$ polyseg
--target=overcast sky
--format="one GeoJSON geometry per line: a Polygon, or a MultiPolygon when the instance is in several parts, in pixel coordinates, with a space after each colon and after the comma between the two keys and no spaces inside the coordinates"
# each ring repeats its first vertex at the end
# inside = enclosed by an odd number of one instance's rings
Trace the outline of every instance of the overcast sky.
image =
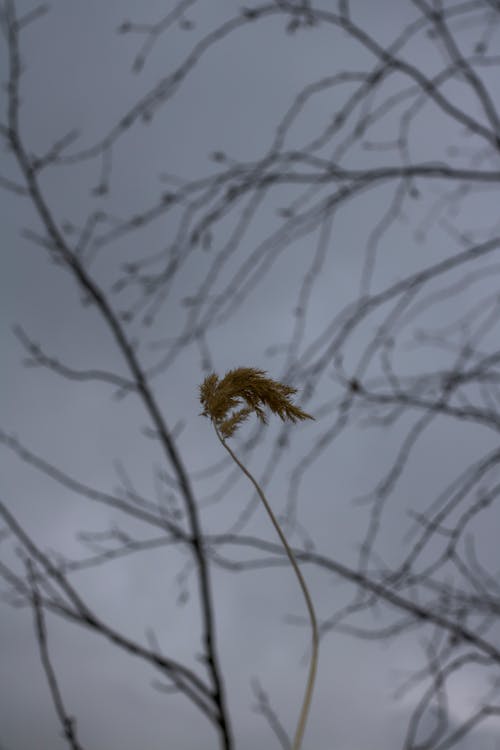
{"type": "MultiPolygon", "coordinates": [[[[58,166],[44,174],[42,184],[59,226],[80,226],[91,211],[102,209],[119,222],[152,206],[168,185],[167,173],[189,181],[214,173],[213,152],[222,151],[242,161],[254,161],[270,149],[277,125],[303,86],[340,71],[366,71],[374,65],[374,56],[339,30],[320,26],[287,35],[279,15],[239,30],[207,50],[171,99],[154,111],[153,123],[137,123],[116,143],[108,194],[92,194],[101,174],[99,158],[58,166]]],[[[50,262],[44,249],[27,239],[23,230],[41,231],[29,199],[3,190],[0,203],[3,255],[0,283],[2,370],[0,428],[75,478],[106,493],[119,485],[118,463],[146,497],[155,497],[154,470],[162,461],[157,444],[143,433],[149,422],[137,399],[113,399],[114,388],[100,382],[73,383],[46,369],[23,367],[25,353],[12,328],[16,323],[50,355],[71,367],[127,374],[116,345],[94,309],[81,306],[81,294],[70,274],[50,262]]],[[[184,13],[192,28],[176,24],[157,41],[140,72],[131,71],[144,36],[115,33],[124,20],[140,23],[158,22],[173,5],[172,0],[85,0],[53,0],[47,13],[28,26],[22,33],[21,131],[31,153],[44,153],[56,139],[76,128],[80,136],[67,150],[73,154],[95,145],[137,101],[186,58],[198,38],[238,11],[241,4],[223,0],[196,3],[184,13]]],[[[307,673],[309,630],[288,622],[287,615],[306,615],[298,584],[287,567],[235,573],[211,566],[218,642],[237,750],[280,747],[264,718],[253,711],[252,679],[259,679],[283,725],[292,735],[307,673]]],[[[218,740],[212,725],[181,695],[164,694],[153,688],[154,670],[79,626],[47,613],[49,649],[69,713],[77,717],[80,741],[87,750],[216,749],[218,740]]],[[[326,634],[303,750],[390,750],[401,746],[418,691],[395,701],[395,689],[424,661],[420,633],[382,643],[335,633],[326,634]]],[[[182,580],[189,557],[179,549],[163,547],[73,574],[72,582],[105,621],[143,643],[152,627],[164,652],[199,670],[199,615],[193,570],[182,580]]],[[[354,567],[367,523],[366,507],[352,502],[380,481],[400,443],[401,433],[357,429],[351,430],[321,456],[300,483],[298,513],[318,551],[354,567]]],[[[213,365],[220,374],[239,366],[261,367],[279,379],[287,357],[271,348],[291,339],[298,293],[317,235],[295,240],[230,318],[207,335],[213,365]]],[[[114,524],[144,539],[151,532],[114,511],[82,498],[26,464],[4,446],[0,449],[0,498],[41,548],[79,559],[89,554],[75,536],[79,531],[104,531],[114,524]]],[[[0,749],[66,748],[41,666],[31,610],[0,603],[0,749]]],[[[423,509],[469,460],[496,446],[490,431],[472,427],[450,438],[452,427],[438,424],[419,444],[390,515],[385,518],[379,548],[389,563],[400,555],[410,509],[423,509]]],[[[334,315],[358,296],[367,234],[389,202],[383,188],[339,212],[309,310],[300,355],[334,315]]],[[[200,417],[197,389],[204,376],[199,346],[187,346],[168,370],[154,379],[154,389],[170,427],[179,426],[178,444],[188,471],[195,474],[225,456],[208,422],[200,417]]],[[[162,354],[153,344],[177,336],[185,324],[186,304],[208,273],[210,254],[199,250],[186,259],[169,298],[148,330],[132,322],[131,337],[140,337],[138,353],[149,366],[162,354]]],[[[418,245],[414,231],[419,221],[401,220],[383,240],[383,254],[373,276],[373,290],[382,289],[454,248],[442,233],[418,245]]],[[[119,311],[123,299],[109,291],[123,263],[168,249],[178,218],[175,214],[103,246],[90,268],[119,311]]],[[[221,475],[214,480],[194,480],[204,529],[211,534],[229,530],[253,498],[245,478],[238,479],[222,502],[205,501],[220,485],[221,475]]],[[[414,4],[400,0],[353,1],[352,18],[384,45],[418,15],[414,4]]],[[[273,507],[285,511],[292,468],[326,426],[310,421],[293,428],[296,438],[279,462],[267,488],[273,507]]],[[[320,619],[328,617],[352,597],[352,588],[327,572],[304,566],[320,619]]],[[[275,191],[241,240],[240,262],[275,228],[276,214],[294,193],[275,191]]],[[[316,102],[290,131],[287,149],[298,148],[321,117],[326,123],[342,100],[342,88],[316,102]]],[[[483,687],[472,671],[455,678],[450,720],[463,721],[483,687]]],[[[441,121],[430,114],[424,124],[426,137],[415,145],[414,158],[439,159],[450,137],[441,121]]],[[[473,228],[491,227],[497,199],[492,190],[459,219],[473,228]]],[[[500,748],[500,728],[492,719],[457,746],[463,750],[500,748]]],[[[423,34],[409,45],[408,57],[425,72],[437,61],[423,34]]],[[[496,531],[491,522],[480,529],[489,571],[500,564],[496,531]]],[[[261,507],[254,509],[244,532],[275,541],[261,507]]],[[[271,455],[272,440],[266,436],[247,458],[258,476],[271,455]]],[[[354,148],[348,166],[361,169],[381,159],[380,153],[354,148]]],[[[20,181],[11,155],[2,151],[0,177],[20,181]]],[[[313,413],[332,396],[332,379],[307,406],[313,413]]],[[[20,569],[11,540],[1,542],[3,559],[20,569]]],[[[373,322],[353,345],[353,358],[376,328],[373,322]]],[[[15,0],[18,17],[36,6],[24,0],[15,0]]],[[[7,48],[2,38],[0,71],[6,81],[7,48]]],[[[230,216],[214,240],[216,246],[232,228],[230,216]]],[[[222,277],[213,295],[227,284],[236,265],[222,277]]],[[[249,559],[246,551],[230,550],[232,559],[249,559]]],[[[6,97],[3,91],[1,122],[6,122],[6,97]]],[[[241,430],[247,438],[256,425],[241,430]]]]}

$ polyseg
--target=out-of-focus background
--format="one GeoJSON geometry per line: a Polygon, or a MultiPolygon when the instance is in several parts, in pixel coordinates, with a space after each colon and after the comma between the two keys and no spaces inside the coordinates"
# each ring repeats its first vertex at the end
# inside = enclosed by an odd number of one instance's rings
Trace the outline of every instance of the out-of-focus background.
{"type": "MultiPolygon", "coordinates": [[[[149,391],[161,411],[192,485],[207,545],[218,652],[236,749],[287,746],[275,720],[292,736],[307,676],[310,632],[300,588],[276,547],[274,533],[246,478],[232,465],[201,411],[197,388],[207,374],[251,365],[297,388],[297,402],[317,419],[296,425],[247,423],[232,440],[232,447],[261,482],[294,547],[310,555],[302,563],[321,625],[321,661],[303,750],[393,750],[408,748],[493,750],[500,747],[498,529],[499,336],[498,249],[500,5],[492,1],[458,2],[379,0],[262,3],[56,0],[47,7],[20,0],[4,0],[1,6],[1,223],[2,229],[1,316],[0,500],[10,515],[0,516],[0,745],[3,750],[67,747],[41,660],[41,644],[29,591],[28,559],[46,582],[50,578],[17,528],[22,530],[68,579],[100,621],[133,641],[182,662],[208,682],[202,651],[198,570],[188,547],[105,501],[113,496],[189,529],[178,480],[141,397],[123,386],[133,378],[116,330],[79,281],[77,267],[85,270],[146,374],[149,391]],[[66,254],[54,242],[51,226],[64,239],[66,254]]],[[[170,682],[149,663],[98,632],[43,606],[48,651],[67,713],[75,717],[80,747],[111,750],[221,748],[217,727],[186,696],[160,690],[170,682]]]]}

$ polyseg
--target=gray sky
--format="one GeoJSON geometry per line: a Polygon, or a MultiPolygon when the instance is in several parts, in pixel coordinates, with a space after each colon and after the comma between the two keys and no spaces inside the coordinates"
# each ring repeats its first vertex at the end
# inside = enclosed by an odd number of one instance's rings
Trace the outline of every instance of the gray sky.
{"type": "MultiPolygon", "coordinates": [[[[304,85],[342,70],[363,71],[373,67],[374,57],[340,31],[326,25],[285,35],[283,17],[258,22],[227,37],[205,54],[150,124],[137,123],[114,147],[109,194],[100,197],[90,193],[99,180],[100,159],[59,166],[46,172],[41,183],[59,224],[80,224],[91,211],[102,209],[119,221],[147,209],[167,188],[166,172],[188,180],[213,174],[212,152],[220,150],[241,161],[254,161],[271,148],[277,123],[304,85]]],[[[154,498],[153,471],[162,458],[157,445],[142,433],[148,419],[135,399],[113,400],[113,389],[103,383],[72,383],[43,368],[23,368],[24,352],[11,327],[18,323],[47,353],[74,368],[101,368],[125,375],[124,365],[109,334],[93,309],[82,307],[75,281],[20,231],[41,229],[28,200],[3,190],[0,206],[4,252],[0,285],[2,364],[0,429],[15,434],[29,449],[90,486],[111,492],[118,484],[116,461],[123,465],[138,491],[154,498]]],[[[199,36],[239,10],[239,4],[220,0],[195,4],[185,15],[196,24],[192,30],[173,29],[159,38],[140,73],[130,71],[143,37],[115,33],[125,19],[144,24],[162,19],[172,2],[53,1],[49,12],[23,31],[22,133],[30,151],[42,154],[55,140],[76,127],[81,133],[68,154],[93,146],[147,92],[184,59],[199,36]]],[[[286,615],[305,615],[297,582],[286,567],[232,574],[212,566],[218,644],[238,750],[280,746],[262,716],[254,713],[251,680],[258,677],[286,729],[292,734],[303,693],[309,632],[286,621],[286,615]]],[[[49,647],[68,711],[77,717],[80,741],[85,748],[194,750],[219,746],[214,729],[182,695],[164,695],[152,688],[153,670],[81,628],[47,613],[49,647]]],[[[329,632],[322,641],[321,662],[303,750],[382,750],[401,747],[407,724],[420,693],[415,690],[396,702],[395,689],[424,659],[419,632],[382,643],[329,632]]],[[[189,558],[176,548],[163,548],[124,558],[73,576],[74,585],[106,622],[144,643],[147,628],[153,628],[163,651],[197,669],[199,617],[193,571],[187,579],[188,601],[176,604],[185,585],[177,579],[189,558]]],[[[319,552],[355,567],[367,522],[367,508],[351,501],[374,487],[387,470],[405,432],[364,430],[358,423],[322,454],[300,483],[298,515],[319,552]]],[[[217,372],[243,365],[261,367],[278,379],[287,357],[268,348],[290,340],[300,285],[317,240],[317,232],[293,241],[232,316],[206,335],[217,372]]],[[[65,747],[41,666],[30,609],[0,604],[0,747],[4,750],[65,747]]],[[[25,464],[4,446],[0,452],[0,497],[40,547],[78,559],[88,553],[74,536],[80,531],[102,531],[115,524],[143,538],[150,532],[114,511],[81,498],[25,464]]],[[[424,435],[408,465],[384,522],[377,550],[387,563],[401,558],[410,509],[424,510],[465,464],[495,447],[494,434],[486,429],[438,423],[424,435]]],[[[327,256],[310,305],[300,357],[332,317],[358,296],[367,236],[391,200],[385,186],[363,194],[336,214],[327,256]]],[[[182,422],[178,445],[189,472],[198,472],[225,456],[207,420],[201,420],[196,388],[204,377],[197,345],[185,348],[170,369],[154,378],[154,389],[170,427],[182,422]]],[[[437,227],[420,245],[414,231],[438,197],[436,182],[411,216],[404,216],[384,237],[372,284],[376,291],[452,251],[452,239],[437,227]]],[[[150,345],[177,335],[185,325],[185,298],[194,295],[209,270],[212,255],[199,249],[189,255],[151,329],[130,323],[130,337],[140,337],[139,354],[149,366],[162,354],[150,345]]],[[[174,212],[101,248],[90,268],[103,289],[109,290],[123,263],[170,248],[180,215],[174,212]]],[[[399,0],[353,1],[351,16],[383,44],[393,39],[404,24],[418,16],[414,5],[399,0]]],[[[329,424],[320,420],[295,427],[290,451],[284,454],[267,488],[273,507],[284,512],[292,469],[329,424]]],[[[414,160],[436,161],[448,145],[477,147],[424,107],[419,138],[411,139],[414,160]]],[[[209,534],[229,530],[253,496],[243,476],[233,485],[223,502],[202,503],[202,525],[209,534]]],[[[240,242],[239,263],[278,227],[276,213],[297,194],[287,187],[272,192],[240,242]]],[[[352,587],[325,571],[304,566],[320,619],[330,616],[352,597],[352,587]]],[[[340,86],[301,115],[290,132],[286,148],[295,149],[343,104],[346,90],[340,86]]],[[[456,675],[450,705],[450,720],[463,721],[484,689],[484,676],[471,670],[456,675]]],[[[472,198],[456,223],[480,232],[493,227],[496,196],[492,189],[472,198]]],[[[498,514],[478,526],[484,563],[494,572],[498,566],[498,514]]],[[[423,34],[408,46],[408,58],[429,75],[440,58],[423,34]]],[[[498,724],[491,719],[456,747],[493,750],[500,741],[498,724]]],[[[278,427],[270,424],[247,461],[259,476],[270,455],[278,427]]],[[[437,367],[442,354],[430,348],[424,355],[409,349],[401,355],[401,367],[437,367]]],[[[362,169],[381,162],[385,154],[355,147],[343,165],[362,169]]],[[[244,532],[275,541],[261,507],[252,514],[244,532]]],[[[325,401],[342,395],[326,378],[307,408],[319,414],[325,401]]],[[[375,320],[359,333],[346,357],[347,369],[375,332],[375,320]]],[[[12,157],[4,151],[0,164],[1,177],[19,180],[12,157]]],[[[201,501],[219,488],[219,478],[194,482],[201,501]]],[[[230,216],[214,229],[214,247],[221,247],[232,228],[230,216]]],[[[235,263],[222,274],[212,294],[220,294],[238,267],[235,263]]],[[[3,559],[18,566],[11,540],[2,542],[3,559]]],[[[383,122],[373,131],[380,140],[395,137],[383,122]]],[[[481,298],[472,284],[465,298],[470,306],[481,298]]],[[[15,0],[19,17],[34,6],[23,0],[15,0]]],[[[456,99],[467,106],[469,95],[457,85],[456,99]]],[[[0,70],[6,71],[6,46],[2,40],[0,70]]],[[[489,352],[499,345],[494,335],[483,344],[489,352]]],[[[248,557],[246,551],[230,550],[233,559],[248,557]]],[[[424,323],[439,324],[431,308],[424,323]]],[[[116,310],[127,296],[113,295],[116,310]]],[[[254,426],[242,429],[243,438],[253,434],[254,426]]],[[[5,122],[5,92],[0,121],[5,122]]]]}

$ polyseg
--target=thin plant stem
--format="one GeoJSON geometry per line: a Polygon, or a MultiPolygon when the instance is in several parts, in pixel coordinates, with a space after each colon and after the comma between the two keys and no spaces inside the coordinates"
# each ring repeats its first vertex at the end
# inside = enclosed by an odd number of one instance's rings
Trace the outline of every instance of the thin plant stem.
{"type": "Polygon", "coordinates": [[[260,486],[253,476],[240,461],[223,438],[214,422],[213,424],[217,435],[220,441],[233,460],[253,484],[283,545],[300,584],[306,603],[311,623],[312,633],[312,651],[308,678],[303,702],[291,750],[300,750],[311,701],[317,669],[318,660],[319,640],[317,621],[311,597],[307,585],[298,565],[295,557],[277,520],[260,486]]]}

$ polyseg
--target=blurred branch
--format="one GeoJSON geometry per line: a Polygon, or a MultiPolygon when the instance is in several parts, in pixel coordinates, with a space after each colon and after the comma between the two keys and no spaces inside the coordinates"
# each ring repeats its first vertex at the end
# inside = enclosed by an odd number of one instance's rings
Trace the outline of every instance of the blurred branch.
{"type": "Polygon", "coordinates": [[[46,628],[42,605],[38,591],[32,561],[28,557],[25,562],[27,570],[27,575],[31,591],[31,598],[34,614],[35,626],[42,664],[46,675],[56,712],[63,728],[63,733],[68,742],[68,744],[72,750],[82,750],[82,746],[77,739],[76,726],[76,720],[67,713],[64,704],[55,673],[51,663],[48,649],[46,628]]]}
{"type": "MultiPolygon", "coordinates": [[[[77,593],[73,586],[69,584],[64,574],[50,562],[46,555],[39,550],[4,504],[0,501],[0,516],[33,559],[39,563],[47,576],[61,589],[73,607],[62,603],[40,598],[40,603],[58,613],[100,634],[120,648],[143,659],[166,673],[185,694],[213,721],[217,721],[216,706],[212,706],[213,696],[211,690],[193,671],[176,661],[152,652],[108,626],[94,614],[77,593]]],[[[7,575],[20,594],[26,594],[25,586],[8,570],[7,575]]],[[[4,574],[5,566],[0,572],[4,574]]]]}

